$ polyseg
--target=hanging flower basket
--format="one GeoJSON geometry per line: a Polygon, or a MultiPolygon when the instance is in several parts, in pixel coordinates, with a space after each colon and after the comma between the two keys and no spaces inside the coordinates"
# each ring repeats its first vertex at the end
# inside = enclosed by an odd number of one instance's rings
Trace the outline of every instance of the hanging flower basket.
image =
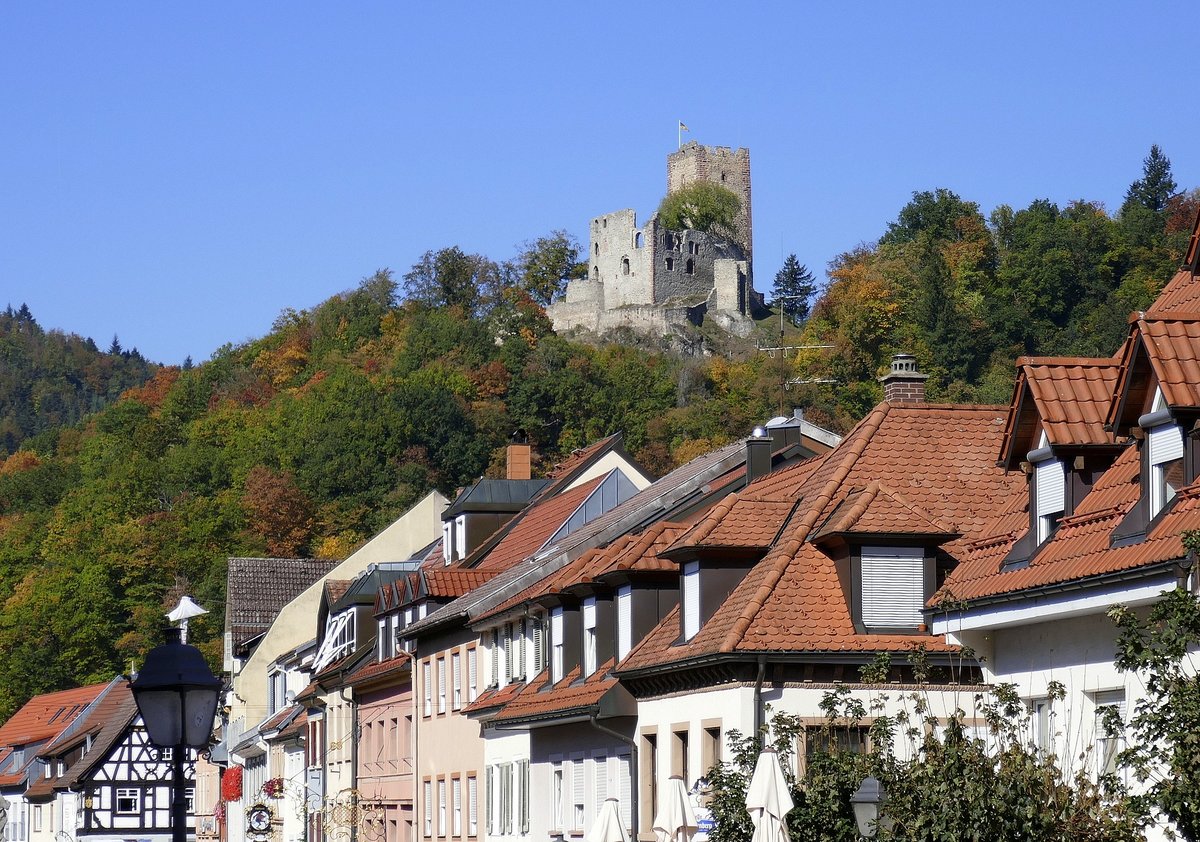
{"type": "Polygon", "coordinates": [[[282,777],[276,777],[268,780],[264,783],[261,789],[264,796],[275,799],[282,797],[284,790],[284,782],[282,777]]]}
{"type": "Polygon", "coordinates": [[[234,765],[226,769],[221,779],[221,791],[222,799],[227,802],[240,801],[243,793],[243,767],[234,765]]]}
{"type": "Polygon", "coordinates": [[[214,818],[219,822],[223,822],[226,816],[226,806],[224,801],[218,801],[214,808],[213,813],[214,818]]]}

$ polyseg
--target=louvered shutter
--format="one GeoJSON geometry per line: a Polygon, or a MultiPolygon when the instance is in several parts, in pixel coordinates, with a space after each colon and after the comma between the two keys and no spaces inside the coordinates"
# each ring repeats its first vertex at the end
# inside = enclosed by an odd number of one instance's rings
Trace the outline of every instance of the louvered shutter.
{"type": "Polygon", "coordinates": [[[478,791],[477,778],[472,776],[467,779],[468,824],[468,836],[474,836],[478,835],[478,791]]]}
{"type": "Polygon", "coordinates": [[[451,832],[453,836],[460,836],[462,833],[462,782],[460,778],[456,778],[452,780],[452,817],[451,832]]]}
{"type": "Polygon", "coordinates": [[[501,778],[501,801],[500,834],[505,835],[511,834],[512,824],[512,809],[513,803],[512,794],[513,779],[511,763],[505,763],[500,766],[501,778]]]}
{"type": "Polygon", "coordinates": [[[922,609],[925,603],[923,550],[919,548],[892,547],[863,547],[861,556],[862,596],[862,622],[869,627],[915,628],[923,622],[922,609]]]}
{"type": "Polygon", "coordinates": [[[1065,511],[1065,472],[1063,462],[1055,459],[1042,462],[1037,464],[1035,470],[1035,491],[1037,516],[1041,517],[1065,511]]]}
{"type": "Polygon", "coordinates": [[[512,672],[514,680],[520,680],[525,677],[526,665],[526,655],[525,624],[523,619],[513,624],[513,635],[514,639],[513,648],[513,654],[514,658],[512,672]]]}
{"type": "Polygon", "coordinates": [[[1184,454],[1184,450],[1182,434],[1180,427],[1174,424],[1167,424],[1150,429],[1147,434],[1148,459],[1150,464],[1159,465],[1182,458],[1184,454]]]}
{"type": "Polygon", "coordinates": [[[618,756],[618,768],[617,772],[618,778],[619,805],[623,823],[627,830],[632,831],[632,760],[630,754],[623,754],[618,756]]]}
{"type": "Polygon", "coordinates": [[[593,769],[594,787],[592,816],[596,816],[608,797],[608,761],[607,756],[601,755],[593,758],[593,769]]]}
{"type": "Polygon", "coordinates": [[[501,653],[503,663],[501,667],[503,678],[501,685],[504,686],[512,680],[513,672],[512,628],[509,624],[505,624],[502,628],[501,632],[502,638],[502,648],[501,653]]]}
{"type": "Polygon", "coordinates": [[[453,709],[457,709],[461,708],[462,681],[461,656],[459,652],[454,652],[451,657],[452,663],[451,679],[452,683],[451,695],[453,709]]]}
{"type": "Polygon", "coordinates": [[[699,631],[700,623],[699,562],[693,562],[684,563],[681,584],[683,592],[683,635],[685,640],[690,640],[699,631]]]}
{"type": "Polygon", "coordinates": [[[623,659],[632,648],[632,591],[631,586],[627,585],[618,589],[617,601],[618,649],[617,656],[619,660],[623,659]]]}
{"type": "Polygon", "coordinates": [[[447,804],[446,779],[438,779],[438,836],[445,836],[447,827],[447,804]]]}
{"type": "Polygon", "coordinates": [[[489,684],[499,686],[500,682],[500,673],[499,669],[500,659],[500,646],[499,631],[494,629],[491,633],[491,671],[489,684]]]}
{"type": "Polygon", "coordinates": [[[478,652],[478,648],[468,649],[468,700],[472,702],[476,700],[478,693],[478,669],[477,664],[478,652]]]}
{"type": "Polygon", "coordinates": [[[520,823],[519,832],[525,834],[529,832],[530,826],[530,762],[527,758],[519,762],[520,808],[520,823]]]}
{"type": "Polygon", "coordinates": [[[551,613],[551,673],[552,681],[556,682],[562,679],[564,667],[563,656],[564,617],[562,607],[555,607],[551,613]]]}
{"type": "Polygon", "coordinates": [[[584,811],[586,802],[585,797],[585,774],[584,761],[581,757],[572,762],[572,780],[573,828],[579,830],[583,830],[584,811]]]}
{"type": "Polygon", "coordinates": [[[447,687],[446,662],[444,658],[439,658],[437,662],[438,698],[438,713],[446,713],[446,693],[447,687]]]}
{"type": "Polygon", "coordinates": [[[543,618],[534,616],[531,620],[532,644],[532,674],[535,675],[541,672],[545,667],[545,639],[543,618]]]}
{"type": "Polygon", "coordinates": [[[495,781],[494,768],[491,764],[485,767],[485,820],[488,833],[495,833],[496,814],[494,802],[494,795],[495,781]]]}
{"type": "Polygon", "coordinates": [[[423,808],[424,812],[423,821],[424,836],[432,836],[433,822],[433,807],[432,782],[428,780],[423,782],[423,808]]]}
{"type": "Polygon", "coordinates": [[[427,660],[422,663],[423,705],[423,712],[426,717],[432,715],[432,695],[431,662],[427,660]]]}

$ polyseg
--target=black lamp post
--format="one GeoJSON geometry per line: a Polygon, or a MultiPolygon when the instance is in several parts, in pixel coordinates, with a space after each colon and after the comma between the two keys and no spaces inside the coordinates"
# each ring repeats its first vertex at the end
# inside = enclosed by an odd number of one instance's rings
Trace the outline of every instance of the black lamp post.
{"type": "Polygon", "coordinates": [[[184,773],[184,756],[187,749],[203,749],[209,745],[222,682],[214,676],[198,649],[180,642],[180,629],[170,628],[165,631],[166,642],[148,652],[143,666],[132,686],[132,692],[150,742],[159,748],[172,750],[172,842],[187,842],[187,815],[184,773]]]}

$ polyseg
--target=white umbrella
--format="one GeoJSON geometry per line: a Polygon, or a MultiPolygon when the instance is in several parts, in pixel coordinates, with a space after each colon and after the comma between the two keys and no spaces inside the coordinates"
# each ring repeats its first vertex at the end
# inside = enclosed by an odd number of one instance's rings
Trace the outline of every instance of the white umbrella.
{"type": "Polygon", "coordinates": [[[794,803],[774,749],[766,748],[760,754],[746,795],[746,804],[755,826],[752,842],[789,842],[784,817],[793,808],[794,803]]]}
{"type": "Polygon", "coordinates": [[[626,829],[620,815],[617,798],[608,798],[599,811],[597,817],[585,836],[585,842],[630,842],[626,829]]]}
{"type": "Polygon", "coordinates": [[[682,776],[672,776],[660,793],[658,806],[653,825],[653,830],[659,842],[688,842],[698,826],[682,776]]]}

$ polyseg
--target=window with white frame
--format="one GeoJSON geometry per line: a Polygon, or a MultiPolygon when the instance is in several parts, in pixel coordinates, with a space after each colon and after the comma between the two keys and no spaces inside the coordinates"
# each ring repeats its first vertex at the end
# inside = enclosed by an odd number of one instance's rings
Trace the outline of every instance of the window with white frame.
{"type": "Polygon", "coordinates": [[[513,643],[512,647],[511,674],[514,681],[524,680],[526,676],[526,660],[527,654],[526,625],[523,618],[513,623],[512,632],[513,643]]]}
{"type": "Polygon", "coordinates": [[[551,680],[555,683],[562,680],[564,672],[564,615],[562,607],[556,607],[551,610],[550,620],[551,680]]]}
{"type": "Polygon", "coordinates": [[[116,790],[115,807],[115,812],[119,814],[127,815],[140,813],[141,797],[141,790],[137,788],[119,788],[116,790]]]}
{"type": "Polygon", "coordinates": [[[593,780],[591,799],[592,807],[589,820],[594,820],[598,813],[600,808],[608,798],[609,766],[607,754],[603,752],[595,752],[591,760],[593,780]]]}
{"type": "Polygon", "coordinates": [[[863,624],[869,628],[916,628],[925,621],[922,612],[926,598],[924,582],[924,550],[918,547],[880,547],[864,546],[861,550],[861,616],[863,624]]]}
{"type": "Polygon", "coordinates": [[[455,520],[455,551],[457,559],[465,558],[467,554],[467,539],[466,518],[466,514],[459,514],[455,520]]]}
{"type": "Polygon", "coordinates": [[[499,686],[503,687],[510,683],[513,677],[513,666],[512,625],[506,623],[501,626],[500,631],[501,646],[500,647],[499,686]]]}
{"type": "Polygon", "coordinates": [[[457,837],[462,835],[462,782],[461,778],[456,777],[452,779],[452,812],[451,835],[457,837]]]}
{"type": "Polygon", "coordinates": [[[701,624],[700,581],[699,562],[693,561],[683,564],[681,579],[682,599],[682,624],[683,638],[690,641],[698,632],[701,624]]]}
{"type": "Polygon", "coordinates": [[[1054,715],[1051,698],[1038,698],[1030,701],[1030,720],[1032,744],[1043,754],[1049,754],[1053,752],[1054,746],[1054,715]]]}
{"type": "Polygon", "coordinates": [[[447,706],[447,684],[446,661],[444,657],[437,658],[438,703],[437,710],[439,714],[445,714],[447,706]]]}
{"type": "Polygon", "coordinates": [[[529,618],[530,642],[528,659],[529,663],[527,671],[529,678],[538,674],[546,667],[545,648],[546,644],[545,625],[543,616],[535,615],[529,618]]]}
{"type": "Polygon", "coordinates": [[[327,618],[325,636],[314,658],[312,670],[315,674],[353,650],[355,643],[354,609],[350,608],[327,618]]]}
{"type": "Polygon", "coordinates": [[[287,678],[286,673],[282,670],[275,670],[269,676],[269,696],[268,694],[269,713],[273,714],[278,711],[287,704],[286,694],[287,692],[287,678]]]}
{"type": "Polygon", "coordinates": [[[589,597],[582,602],[583,664],[583,673],[585,677],[594,674],[597,668],[597,605],[595,597],[589,597]]]}
{"type": "Polygon", "coordinates": [[[584,757],[581,753],[572,756],[571,763],[571,830],[582,831],[586,823],[586,771],[584,757]]]}
{"type": "Polygon", "coordinates": [[[564,776],[564,764],[560,759],[552,762],[551,769],[550,814],[550,826],[552,830],[563,831],[564,776]]]}
{"type": "Polygon", "coordinates": [[[527,834],[530,828],[530,760],[522,759],[515,764],[516,774],[515,785],[519,793],[516,819],[517,823],[516,833],[527,834]]]}
{"type": "Polygon", "coordinates": [[[489,659],[490,669],[488,679],[488,686],[500,686],[501,661],[500,654],[500,650],[501,646],[499,629],[492,629],[488,635],[489,645],[489,659]]]}
{"type": "Polygon", "coordinates": [[[454,539],[453,522],[445,519],[442,523],[443,551],[443,561],[445,565],[449,565],[455,558],[453,537],[454,539]]]}
{"type": "Polygon", "coordinates": [[[474,837],[478,835],[478,792],[477,777],[468,775],[467,782],[468,826],[468,835],[474,837]]]}
{"type": "Polygon", "coordinates": [[[1126,698],[1124,689],[1096,691],[1093,696],[1095,708],[1094,720],[1096,775],[1115,774],[1118,770],[1117,757],[1120,747],[1123,729],[1126,721],[1126,698]]]}
{"type": "Polygon", "coordinates": [[[1066,480],[1065,466],[1061,460],[1051,458],[1037,463],[1034,468],[1034,501],[1038,544],[1042,543],[1054,534],[1065,512],[1066,480]]]}
{"type": "Polygon", "coordinates": [[[421,672],[423,691],[423,714],[427,717],[431,716],[433,712],[432,693],[432,669],[430,659],[422,661],[421,672]]]}
{"type": "Polygon", "coordinates": [[[459,710],[462,706],[462,680],[461,657],[459,651],[454,651],[451,655],[451,678],[452,686],[451,693],[452,709],[459,710]]]}
{"type": "Polygon", "coordinates": [[[1177,491],[1184,483],[1184,446],[1181,428],[1177,424],[1169,423],[1150,428],[1146,434],[1146,443],[1149,472],[1149,514],[1152,519],[1176,496],[1177,491]]]}
{"type": "Polygon", "coordinates": [[[447,828],[447,780],[441,777],[437,782],[438,803],[437,836],[445,836],[447,828]]]}
{"type": "Polygon", "coordinates": [[[432,781],[426,779],[423,783],[423,835],[426,837],[431,837],[433,833],[433,798],[432,781]]]}
{"type": "Polygon", "coordinates": [[[617,611],[617,660],[623,660],[632,648],[632,588],[629,584],[619,588],[616,595],[617,611]]]}
{"type": "Polygon", "coordinates": [[[468,666],[468,701],[473,702],[477,699],[478,693],[478,647],[472,647],[467,650],[468,666]]]}

